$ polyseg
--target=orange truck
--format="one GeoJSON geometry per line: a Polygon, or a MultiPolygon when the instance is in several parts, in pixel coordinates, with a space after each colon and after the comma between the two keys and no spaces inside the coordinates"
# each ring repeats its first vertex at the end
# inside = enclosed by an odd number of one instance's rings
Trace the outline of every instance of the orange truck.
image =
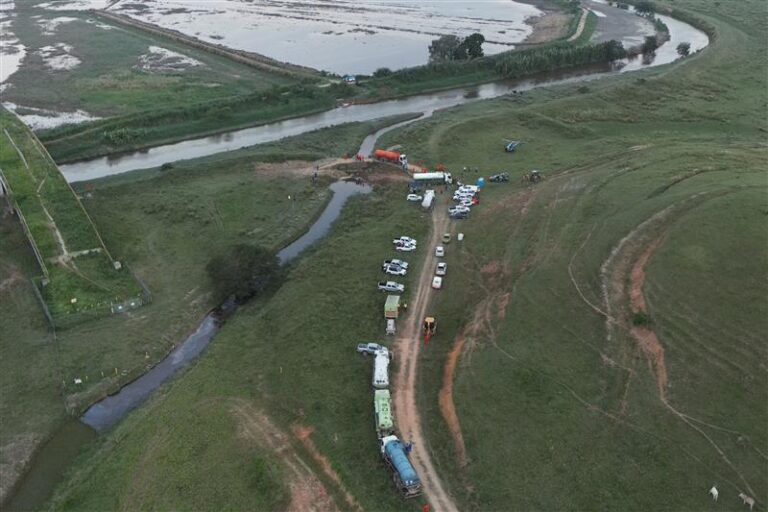
{"type": "Polygon", "coordinates": [[[385,161],[402,165],[403,163],[407,161],[406,155],[393,151],[375,150],[373,155],[376,160],[385,161]]]}

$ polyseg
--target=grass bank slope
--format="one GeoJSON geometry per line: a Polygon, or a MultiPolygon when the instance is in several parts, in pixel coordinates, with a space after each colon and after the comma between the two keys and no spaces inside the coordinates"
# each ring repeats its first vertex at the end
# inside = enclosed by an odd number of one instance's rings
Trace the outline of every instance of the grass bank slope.
{"type": "Polygon", "coordinates": [[[41,293],[56,324],[66,325],[74,318],[109,314],[112,306],[134,298],[140,303],[141,288],[127,270],[114,268],[111,256],[88,215],[52,160],[35,136],[14,116],[4,109],[0,109],[0,129],[3,142],[0,146],[0,175],[9,189],[9,197],[21,220],[39,265],[41,293]]]}
{"type": "Polygon", "coordinates": [[[436,304],[437,317],[446,319],[440,338],[425,355],[421,403],[435,458],[465,509],[701,509],[708,505],[707,489],[715,482],[720,490],[719,507],[740,508],[739,491],[755,497],[758,503],[768,500],[765,455],[768,450],[764,334],[768,330],[765,280],[766,134],[764,3],[724,4],[690,1],[673,3],[715,29],[712,47],[680,64],[635,75],[529,93],[524,99],[503,99],[441,113],[429,121],[386,135],[389,141],[405,142],[404,151],[455,169],[480,167],[465,178],[507,170],[515,177],[530,169],[541,169],[548,179],[533,188],[518,183],[490,185],[476,214],[459,228],[467,234],[466,247],[448,255],[452,281],[464,294],[443,294],[436,304]],[[458,441],[443,419],[437,395],[449,383],[463,439],[458,441]],[[514,156],[502,152],[504,137],[526,141],[514,156]],[[459,345],[457,370],[445,378],[449,352],[459,345]]]}

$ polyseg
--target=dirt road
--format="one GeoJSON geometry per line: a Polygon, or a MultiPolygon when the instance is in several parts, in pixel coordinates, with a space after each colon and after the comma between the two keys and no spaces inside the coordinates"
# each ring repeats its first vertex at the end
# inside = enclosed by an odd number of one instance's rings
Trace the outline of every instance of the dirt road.
{"type": "Polygon", "coordinates": [[[400,332],[394,346],[395,359],[399,364],[394,384],[394,403],[395,417],[401,433],[404,439],[413,443],[411,460],[422,481],[427,500],[435,512],[454,512],[458,510],[452,499],[446,490],[435,469],[427,449],[427,443],[422,431],[421,421],[416,402],[416,389],[419,355],[422,346],[421,323],[427,314],[432,292],[431,283],[436,259],[433,251],[448,226],[448,217],[443,201],[439,201],[432,216],[432,229],[429,241],[421,244],[421,250],[428,251],[420,276],[416,293],[409,308],[411,312],[400,332]]]}

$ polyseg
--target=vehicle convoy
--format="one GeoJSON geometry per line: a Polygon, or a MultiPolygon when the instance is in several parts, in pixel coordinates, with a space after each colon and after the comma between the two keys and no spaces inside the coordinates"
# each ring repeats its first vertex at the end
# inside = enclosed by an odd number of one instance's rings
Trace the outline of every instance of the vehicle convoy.
{"type": "Polygon", "coordinates": [[[390,360],[388,352],[378,351],[374,355],[374,367],[372,383],[373,387],[379,389],[384,389],[389,387],[389,382],[388,369],[390,360]]]}
{"type": "Polygon", "coordinates": [[[377,434],[379,439],[394,433],[394,422],[392,412],[392,406],[390,392],[386,389],[378,389],[374,391],[374,416],[377,434]]]}
{"type": "Polygon", "coordinates": [[[373,155],[375,159],[379,160],[398,164],[402,165],[407,163],[407,156],[395,151],[375,150],[373,155]]]}
{"type": "Polygon", "coordinates": [[[432,282],[432,288],[435,289],[441,289],[443,281],[442,277],[434,276],[432,282]]]}
{"type": "Polygon", "coordinates": [[[422,209],[426,210],[430,210],[433,206],[435,201],[435,190],[430,189],[425,192],[421,205],[422,209]]]}
{"type": "Polygon", "coordinates": [[[400,295],[388,295],[385,303],[384,310],[384,317],[388,319],[394,319],[398,318],[400,303],[400,295]]]}
{"type": "Polygon", "coordinates": [[[447,273],[447,263],[443,262],[439,262],[436,267],[435,274],[438,276],[445,276],[447,273]]]}
{"type": "Polygon", "coordinates": [[[444,257],[445,255],[445,250],[444,246],[436,246],[435,251],[435,256],[438,257],[444,257]]]}
{"type": "Polygon", "coordinates": [[[408,459],[405,447],[401,441],[396,436],[392,435],[381,438],[380,443],[381,454],[385,462],[392,472],[394,481],[401,494],[406,498],[411,498],[420,495],[422,491],[422,486],[421,481],[412,465],[408,459]]]}
{"type": "Polygon", "coordinates": [[[393,281],[378,281],[378,289],[382,291],[389,292],[403,292],[405,287],[404,285],[393,281]]]}
{"type": "Polygon", "coordinates": [[[452,183],[452,177],[450,173],[444,172],[427,172],[423,173],[416,173],[412,176],[416,186],[437,185],[443,185],[452,183]]]}

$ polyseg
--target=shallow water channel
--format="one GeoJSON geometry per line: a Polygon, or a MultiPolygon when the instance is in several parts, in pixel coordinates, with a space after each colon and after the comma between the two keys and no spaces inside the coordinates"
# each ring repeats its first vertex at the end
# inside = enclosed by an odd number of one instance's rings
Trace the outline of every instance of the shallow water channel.
{"type": "MultiPolygon", "coordinates": [[[[227,318],[233,314],[237,308],[233,301],[228,301],[205,316],[194,332],[160,362],[147,372],[115,393],[94,404],[77,420],[68,420],[35,455],[29,471],[22,479],[12,497],[3,506],[2,511],[25,511],[39,509],[50,496],[54,488],[62,479],[66,470],[84,445],[115,425],[129,413],[148,400],[152,393],[200,355],[214,338],[227,318]]],[[[338,181],[329,186],[333,196],[320,215],[306,233],[282,249],[277,255],[281,265],[287,265],[307,249],[327,235],[350,197],[371,192],[371,187],[350,182],[338,181]]]]}
{"type": "MultiPolygon", "coordinates": [[[[649,61],[638,58],[617,63],[613,65],[593,66],[543,74],[521,80],[491,83],[379,102],[338,107],[324,112],[207,137],[198,138],[118,155],[105,157],[59,166],[68,182],[85,181],[145,168],[157,167],[165,163],[207,156],[273,141],[344,123],[368,121],[385,117],[410,113],[422,113],[420,120],[430,116],[436,111],[476,101],[495,98],[540,87],[592,80],[606,76],[659,66],[673,62],[679,57],[675,49],[679,42],[690,42],[692,53],[708,46],[709,40],[706,34],[688,24],[666,16],[658,15],[669,26],[670,40],[657,49],[655,57],[649,61]]],[[[367,140],[360,152],[367,155],[375,142],[375,138],[367,140]]],[[[604,6],[605,10],[617,8],[604,6]]]]}

